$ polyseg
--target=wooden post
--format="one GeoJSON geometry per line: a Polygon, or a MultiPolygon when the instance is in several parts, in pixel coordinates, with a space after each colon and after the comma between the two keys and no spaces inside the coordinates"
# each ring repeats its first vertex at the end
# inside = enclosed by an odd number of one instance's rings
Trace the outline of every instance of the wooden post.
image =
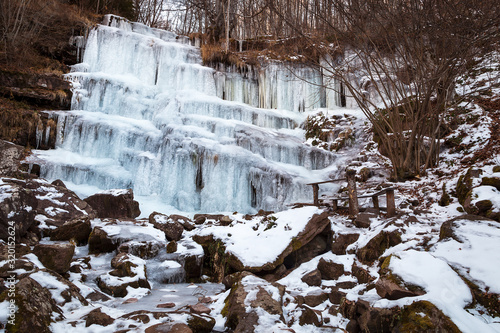
{"type": "Polygon", "coordinates": [[[319,185],[317,184],[313,184],[313,193],[314,201],[314,205],[319,206],[319,185]]]}
{"type": "Polygon", "coordinates": [[[373,197],[372,195],[372,199],[373,205],[375,209],[379,209],[379,203],[378,196],[374,195],[373,197]]]}
{"type": "Polygon", "coordinates": [[[333,211],[337,211],[338,207],[338,201],[337,199],[333,199],[332,202],[332,207],[333,211]]]}
{"type": "Polygon", "coordinates": [[[349,215],[352,217],[356,216],[359,212],[359,209],[357,196],[356,183],[355,177],[356,171],[351,169],[347,169],[346,172],[347,183],[349,199],[349,215]]]}
{"type": "Polygon", "coordinates": [[[395,204],[395,200],[394,189],[389,189],[386,191],[387,211],[387,217],[392,217],[396,215],[395,204]]]}

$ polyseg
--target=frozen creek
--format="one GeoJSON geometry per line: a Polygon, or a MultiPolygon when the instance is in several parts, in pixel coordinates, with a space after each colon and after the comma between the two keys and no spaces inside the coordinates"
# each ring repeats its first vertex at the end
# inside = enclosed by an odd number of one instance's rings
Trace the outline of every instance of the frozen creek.
{"type": "Polygon", "coordinates": [[[55,151],[37,151],[35,155],[42,167],[41,176],[47,179],[61,179],[72,189],[84,196],[99,190],[118,188],[132,188],[142,208],[154,202],[163,207],[162,211],[204,212],[274,210],[283,210],[289,203],[311,199],[311,189],[306,183],[323,179],[337,172],[335,154],[304,144],[304,131],[298,127],[304,121],[308,111],[322,107],[335,108],[336,97],[321,86],[323,78],[320,72],[307,67],[299,68],[293,76],[283,65],[270,64],[258,73],[249,72],[245,75],[228,71],[224,73],[202,65],[199,48],[189,45],[188,41],[172,33],[151,28],[108,15],[102,23],[89,34],[82,63],[74,66],[67,78],[73,83],[74,91],[71,112],[54,112],[53,116],[58,118],[58,135],[55,151]]]}

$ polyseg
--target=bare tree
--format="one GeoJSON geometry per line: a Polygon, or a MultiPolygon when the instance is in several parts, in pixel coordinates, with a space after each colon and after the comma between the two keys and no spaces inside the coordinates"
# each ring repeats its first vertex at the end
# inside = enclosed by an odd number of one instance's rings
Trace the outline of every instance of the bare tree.
{"type": "MultiPolygon", "coordinates": [[[[324,57],[321,64],[314,59],[325,71],[342,82],[372,124],[375,136],[385,154],[392,160],[395,178],[402,179],[418,175],[427,168],[437,163],[440,149],[439,140],[444,111],[454,102],[454,90],[456,78],[468,71],[475,62],[491,50],[491,45],[498,45],[500,20],[500,0],[492,0],[496,5],[487,0],[347,0],[337,0],[325,5],[328,10],[316,14],[315,25],[321,29],[317,34],[327,37],[337,46],[331,54],[324,57]]],[[[303,32],[295,17],[276,4],[280,0],[269,0],[270,7],[299,35],[313,43],[318,42],[303,32]]]]}

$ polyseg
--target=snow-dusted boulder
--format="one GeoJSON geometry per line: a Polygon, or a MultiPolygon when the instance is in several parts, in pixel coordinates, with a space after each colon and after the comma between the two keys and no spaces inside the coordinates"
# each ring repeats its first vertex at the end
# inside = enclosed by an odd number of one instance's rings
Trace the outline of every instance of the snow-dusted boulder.
{"type": "Polygon", "coordinates": [[[97,278],[97,283],[100,289],[104,292],[115,297],[125,297],[128,293],[127,288],[145,288],[150,289],[151,287],[147,279],[146,270],[146,262],[142,259],[135,256],[123,253],[120,253],[111,260],[111,265],[114,270],[103,275],[97,278]]]}
{"type": "Polygon", "coordinates": [[[209,250],[219,243],[225,248],[226,261],[234,271],[271,272],[284,263],[287,256],[299,250],[330,226],[330,222],[328,218],[328,213],[315,207],[307,207],[293,209],[265,216],[256,216],[249,220],[239,219],[226,226],[216,225],[202,226],[193,239],[209,250]]]}
{"type": "MultiPolygon", "coordinates": [[[[10,322],[4,323],[7,332],[26,332],[51,333],[49,326],[55,320],[61,320],[63,317],[62,311],[54,299],[50,291],[42,286],[39,282],[30,277],[24,277],[16,284],[15,303],[17,310],[13,324],[10,322]]],[[[0,295],[0,305],[3,309],[4,304],[9,302],[7,290],[0,295]]]]}
{"type": "Polygon", "coordinates": [[[58,227],[50,232],[50,239],[56,241],[74,240],[78,245],[82,245],[87,243],[89,236],[91,232],[91,225],[90,220],[87,215],[86,217],[80,217],[72,219],[66,222],[62,225],[58,227]]]}
{"type": "MultiPolygon", "coordinates": [[[[226,305],[222,313],[227,319],[225,326],[237,332],[254,332],[260,316],[269,316],[274,320],[269,320],[269,324],[273,325],[277,321],[284,321],[282,305],[283,303],[283,296],[285,292],[285,287],[276,283],[271,283],[259,278],[248,272],[237,273],[238,277],[225,301],[226,305]]],[[[259,328],[263,329],[265,325],[260,325],[259,328]]]]}
{"type": "Polygon", "coordinates": [[[75,250],[75,245],[68,243],[66,244],[38,244],[35,246],[33,251],[40,261],[45,267],[54,271],[60,274],[64,274],[69,270],[70,266],[75,250]]]}
{"type": "Polygon", "coordinates": [[[166,246],[166,240],[164,232],[153,227],[153,225],[143,221],[129,220],[101,219],[94,219],[92,222],[93,230],[89,237],[89,252],[94,254],[112,252],[118,249],[119,251],[129,253],[147,259],[154,257],[166,246]]]}
{"type": "Polygon", "coordinates": [[[139,203],[135,201],[132,189],[118,189],[116,190],[108,190],[99,192],[85,199],[85,200],[96,212],[96,216],[100,218],[134,218],[140,215],[139,203]]]}
{"type": "Polygon", "coordinates": [[[171,218],[166,215],[157,212],[153,212],[149,217],[149,222],[154,225],[156,229],[162,230],[165,234],[167,240],[172,241],[178,241],[181,239],[184,229],[183,225],[181,225],[178,221],[171,218]]]}
{"type": "Polygon", "coordinates": [[[10,179],[0,179],[0,239],[7,241],[9,236],[11,236],[19,242],[21,238],[25,236],[29,228],[33,226],[35,222],[35,210],[38,204],[34,194],[20,185],[10,182],[10,179]]]}

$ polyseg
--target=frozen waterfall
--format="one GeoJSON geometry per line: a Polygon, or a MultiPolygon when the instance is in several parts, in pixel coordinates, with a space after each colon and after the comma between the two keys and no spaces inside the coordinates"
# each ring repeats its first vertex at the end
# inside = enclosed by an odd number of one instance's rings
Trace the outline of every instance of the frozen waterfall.
{"type": "Polygon", "coordinates": [[[108,15],[103,23],[89,33],[82,63],[75,66],[67,78],[73,83],[74,91],[71,112],[54,112],[58,119],[58,136],[55,150],[34,153],[42,162],[42,176],[48,179],[60,179],[76,186],[83,184],[101,189],[120,188],[133,188],[136,196],[157,198],[164,204],[186,212],[213,212],[228,211],[253,212],[257,209],[278,210],[293,202],[311,200],[311,188],[305,183],[325,178],[335,160],[335,154],[304,144],[304,131],[297,127],[305,118],[305,114],[298,111],[326,106],[324,93],[318,88],[321,84],[319,72],[304,67],[299,73],[318,85],[307,83],[297,79],[287,81],[288,73],[274,64],[248,78],[237,73],[223,74],[211,68],[202,66],[199,49],[189,44],[187,40],[172,33],[151,28],[108,15]]]}

